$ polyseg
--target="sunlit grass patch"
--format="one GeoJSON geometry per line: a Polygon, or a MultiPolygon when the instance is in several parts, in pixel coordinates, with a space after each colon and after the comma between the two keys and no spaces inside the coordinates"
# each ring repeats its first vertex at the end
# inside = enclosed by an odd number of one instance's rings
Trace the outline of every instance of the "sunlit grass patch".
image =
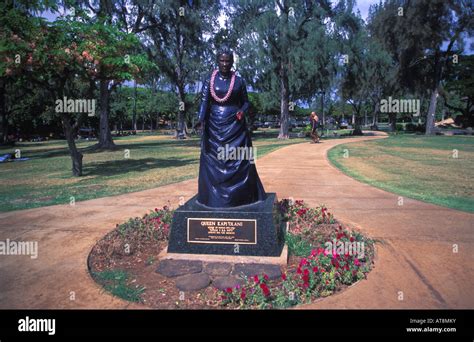
{"type": "Polygon", "coordinates": [[[466,211],[474,212],[474,141],[473,137],[454,136],[448,137],[436,136],[398,135],[385,139],[368,141],[339,145],[329,151],[328,158],[333,164],[347,174],[361,181],[388,191],[412,198],[448,207],[466,211]]]}

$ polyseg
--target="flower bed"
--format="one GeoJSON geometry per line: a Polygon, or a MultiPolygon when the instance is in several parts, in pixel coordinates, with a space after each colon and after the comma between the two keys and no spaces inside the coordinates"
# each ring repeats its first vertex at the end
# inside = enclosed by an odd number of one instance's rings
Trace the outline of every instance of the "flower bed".
{"type": "Polygon", "coordinates": [[[283,273],[280,280],[270,282],[266,275],[256,275],[252,278],[247,280],[245,285],[227,289],[221,293],[222,305],[238,308],[284,308],[304,303],[309,303],[315,299],[328,296],[366,277],[373,266],[374,252],[374,242],[358,232],[349,230],[337,222],[324,206],[310,208],[302,201],[296,201],[292,203],[288,200],[284,200],[279,203],[281,212],[289,223],[289,227],[286,237],[290,255],[290,262],[286,273],[283,273]]]}
{"type": "Polygon", "coordinates": [[[107,289],[118,289],[112,293],[123,298],[132,298],[136,301],[158,308],[203,308],[250,309],[285,308],[310,302],[331,295],[364,278],[373,267],[374,251],[374,242],[359,232],[345,227],[323,206],[313,208],[309,207],[302,201],[292,202],[286,199],[277,204],[284,220],[288,222],[286,237],[290,257],[288,265],[283,271],[281,279],[271,280],[264,274],[258,274],[246,279],[242,285],[222,291],[210,287],[206,289],[189,293],[185,296],[176,289],[173,280],[165,278],[155,272],[156,257],[167,244],[173,211],[166,206],[161,209],[156,209],[140,218],[132,218],[121,224],[108,234],[93,248],[89,260],[89,266],[93,277],[107,289]],[[115,285],[116,278],[122,281],[115,285]],[[125,272],[125,276],[116,276],[125,272]]]}

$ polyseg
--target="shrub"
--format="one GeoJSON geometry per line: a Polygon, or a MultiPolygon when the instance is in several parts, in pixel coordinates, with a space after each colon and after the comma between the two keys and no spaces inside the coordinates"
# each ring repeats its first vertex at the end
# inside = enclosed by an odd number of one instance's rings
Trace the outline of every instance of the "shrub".
{"type": "Polygon", "coordinates": [[[124,239],[154,240],[163,241],[168,240],[169,236],[169,232],[174,211],[169,209],[167,205],[161,209],[155,208],[155,210],[145,215],[141,218],[138,217],[130,219],[126,222],[117,226],[117,230],[124,239]]]}
{"type": "Polygon", "coordinates": [[[285,221],[289,221],[289,232],[295,233],[299,233],[306,229],[309,229],[321,224],[330,224],[337,223],[333,216],[323,204],[315,208],[311,208],[306,205],[303,200],[292,201],[285,199],[279,202],[279,208],[285,221]]]}
{"type": "Polygon", "coordinates": [[[404,131],[405,129],[405,125],[402,123],[396,123],[396,131],[399,132],[404,131]]]}

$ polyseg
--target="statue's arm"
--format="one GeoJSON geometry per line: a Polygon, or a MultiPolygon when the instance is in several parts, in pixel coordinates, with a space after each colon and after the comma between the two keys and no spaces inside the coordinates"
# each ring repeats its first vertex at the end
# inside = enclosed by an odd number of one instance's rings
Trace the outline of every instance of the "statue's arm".
{"type": "Polygon", "coordinates": [[[210,79],[208,78],[204,83],[202,89],[201,99],[201,103],[199,111],[198,116],[200,122],[204,122],[206,120],[208,112],[209,112],[210,98],[210,79]]]}

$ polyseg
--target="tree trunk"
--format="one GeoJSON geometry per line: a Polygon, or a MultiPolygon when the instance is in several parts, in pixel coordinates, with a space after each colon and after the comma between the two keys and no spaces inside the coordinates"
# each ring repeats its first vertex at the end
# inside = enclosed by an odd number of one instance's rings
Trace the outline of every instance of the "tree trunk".
{"type": "Polygon", "coordinates": [[[110,92],[108,88],[109,81],[105,80],[100,80],[100,119],[99,142],[95,147],[101,149],[115,149],[116,147],[112,139],[111,133],[109,125],[109,100],[110,92]]]}
{"type": "Polygon", "coordinates": [[[134,105],[132,117],[132,131],[137,131],[137,125],[136,110],[137,92],[137,84],[135,79],[134,90],[134,105]]]}
{"type": "Polygon", "coordinates": [[[5,86],[5,82],[2,80],[0,80],[0,135],[0,144],[3,143],[7,142],[8,134],[8,123],[6,109],[5,92],[6,94],[5,86]]]}
{"type": "Polygon", "coordinates": [[[396,130],[396,123],[397,113],[389,113],[389,131],[391,132],[395,132],[396,130]]]}
{"type": "Polygon", "coordinates": [[[378,130],[378,115],[379,111],[380,103],[381,102],[377,101],[375,103],[374,113],[373,111],[372,125],[372,129],[378,130]]]}
{"type": "Polygon", "coordinates": [[[361,119],[359,115],[359,113],[356,114],[358,115],[353,114],[353,119],[354,128],[352,132],[352,135],[356,135],[359,136],[363,135],[361,125],[361,119]]]}
{"type": "MultiPolygon", "coordinates": [[[[179,110],[178,113],[177,123],[176,128],[176,135],[177,139],[185,139],[186,137],[185,129],[184,128],[185,124],[184,120],[185,122],[186,107],[184,107],[183,110],[179,110]]],[[[180,102],[180,105],[185,103],[185,96],[184,87],[180,86],[178,86],[178,94],[180,102]]]]}
{"type": "Polygon", "coordinates": [[[6,112],[3,112],[1,115],[1,119],[0,123],[1,127],[1,132],[2,136],[0,138],[0,143],[7,143],[8,139],[8,133],[9,135],[8,128],[8,118],[6,112]]]}
{"type": "Polygon", "coordinates": [[[283,61],[281,64],[280,70],[281,104],[281,116],[280,120],[281,124],[278,139],[288,139],[289,137],[289,82],[287,70],[283,61]]]}
{"type": "Polygon", "coordinates": [[[430,100],[430,103],[426,120],[426,126],[425,133],[426,135],[430,135],[434,134],[435,130],[434,131],[435,116],[437,103],[438,91],[438,87],[436,87],[432,92],[430,100]]]}
{"type": "Polygon", "coordinates": [[[72,161],[72,172],[74,176],[82,176],[82,161],[83,157],[82,153],[78,151],[75,142],[75,132],[70,122],[70,116],[66,113],[61,114],[62,119],[62,123],[64,131],[65,136],[67,141],[72,161]]]}

